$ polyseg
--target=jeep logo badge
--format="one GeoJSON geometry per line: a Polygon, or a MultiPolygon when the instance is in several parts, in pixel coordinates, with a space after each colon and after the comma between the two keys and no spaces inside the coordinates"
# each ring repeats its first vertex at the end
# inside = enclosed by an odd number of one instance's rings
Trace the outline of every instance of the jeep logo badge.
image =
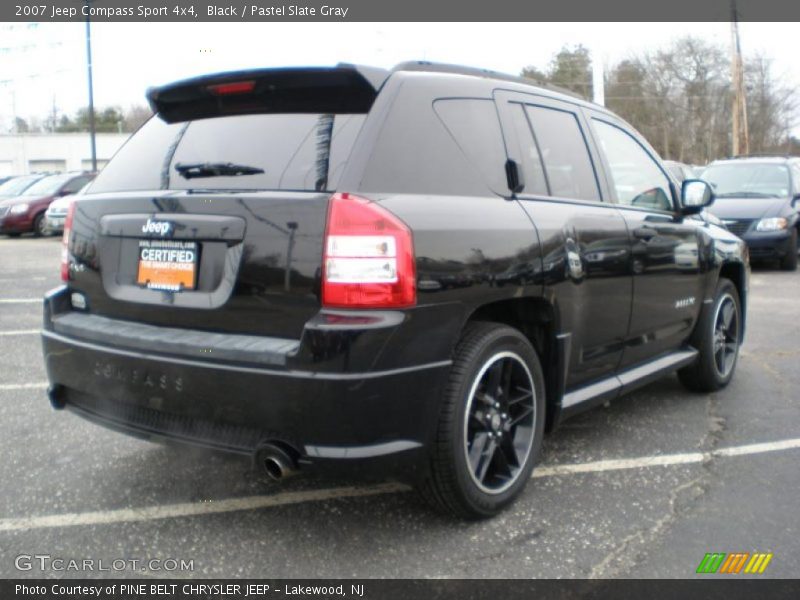
{"type": "Polygon", "coordinates": [[[142,226],[142,233],[157,234],[163,237],[169,235],[172,231],[173,228],[172,223],[165,221],[158,221],[148,218],[147,222],[142,226]]]}

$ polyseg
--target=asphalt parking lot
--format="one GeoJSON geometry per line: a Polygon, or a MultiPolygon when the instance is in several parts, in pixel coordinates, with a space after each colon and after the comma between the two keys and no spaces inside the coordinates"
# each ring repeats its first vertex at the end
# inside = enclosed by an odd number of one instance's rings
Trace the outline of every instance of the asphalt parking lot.
{"type": "Polygon", "coordinates": [[[612,404],[577,417],[546,438],[542,462],[521,500],[499,517],[485,522],[458,522],[433,513],[407,489],[393,483],[362,485],[346,481],[323,481],[297,477],[276,485],[254,471],[248,460],[142,442],[92,425],[73,415],[51,410],[45,395],[45,378],[39,338],[42,293],[59,284],[59,240],[26,238],[0,240],[0,577],[74,577],[92,574],[33,568],[23,572],[14,567],[19,554],[81,560],[175,559],[193,562],[193,571],[139,570],[93,574],[144,577],[469,577],[691,577],[706,552],[771,552],[775,555],[762,577],[795,577],[800,569],[800,468],[799,322],[800,274],[757,268],[752,276],[747,338],[733,383],[719,394],[701,395],[687,393],[672,376],[612,404]]]}

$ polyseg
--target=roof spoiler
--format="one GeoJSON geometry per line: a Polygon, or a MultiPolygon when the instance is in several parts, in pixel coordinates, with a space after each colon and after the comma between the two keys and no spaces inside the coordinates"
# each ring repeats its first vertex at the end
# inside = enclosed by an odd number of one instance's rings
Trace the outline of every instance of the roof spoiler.
{"type": "Polygon", "coordinates": [[[289,68],[247,70],[202,76],[148,89],[146,96],[153,111],[165,122],[171,123],[223,116],[248,114],[300,113],[350,114],[368,112],[389,72],[381,69],[344,64],[333,67],[289,68]]]}

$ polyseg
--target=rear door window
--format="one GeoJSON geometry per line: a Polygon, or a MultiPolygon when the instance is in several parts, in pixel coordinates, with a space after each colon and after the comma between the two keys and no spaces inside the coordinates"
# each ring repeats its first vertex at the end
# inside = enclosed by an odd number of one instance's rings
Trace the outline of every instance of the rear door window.
{"type": "Polygon", "coordinates": [[[519,147],[521,161],[524,178],[524,185],[523,194],[548,195],[549,191],[540,152],[523,105],[511,102],[510,109],[511,125],[514,129],[519,147]]]}
{"type": "Polygon", "coordinates": [[[91,188],[92,193],[162,189],[245,190],[278,190],[319,191],[335,189],[365,118],[365,114],[262,114],[219,117],[168,125],[155,116],[133,136],[98,176],[91,188]],[[248,174],[229,175],[224,165],[246,168],[248,174]]]}
{"type": "Polygon", "coordinates": [[[479,172],[490,189],[497,191],[506,189],[504,165],[506,160],[506,155],[498,116],[494,101],[490,99],[453,98],[451,99],[439,99],[434,102],[434,110],[471,166],[479,172]]]}
{"type": "Polygon", "coordinates": [[[542,160],[551,196],[584,200],[601,200],[600,193],[593,166],[584,136],[576,115],[569,111],[532,105],[525,105],[526,112],[533,129],[537,148],[542,160]]]}

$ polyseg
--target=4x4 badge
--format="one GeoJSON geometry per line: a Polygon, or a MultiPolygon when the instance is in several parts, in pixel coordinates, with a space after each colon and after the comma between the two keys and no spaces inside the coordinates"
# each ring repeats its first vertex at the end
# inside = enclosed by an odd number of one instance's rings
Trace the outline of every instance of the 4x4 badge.
{"type": "Polygon", "coordinates": [[[163,237],[170,235],[172,233],[173,227],[172,223],[165,221],[158,221],[148,218],[147,222],[143,225],[142,230],[143,233],[157,234],[163,237]]]}

